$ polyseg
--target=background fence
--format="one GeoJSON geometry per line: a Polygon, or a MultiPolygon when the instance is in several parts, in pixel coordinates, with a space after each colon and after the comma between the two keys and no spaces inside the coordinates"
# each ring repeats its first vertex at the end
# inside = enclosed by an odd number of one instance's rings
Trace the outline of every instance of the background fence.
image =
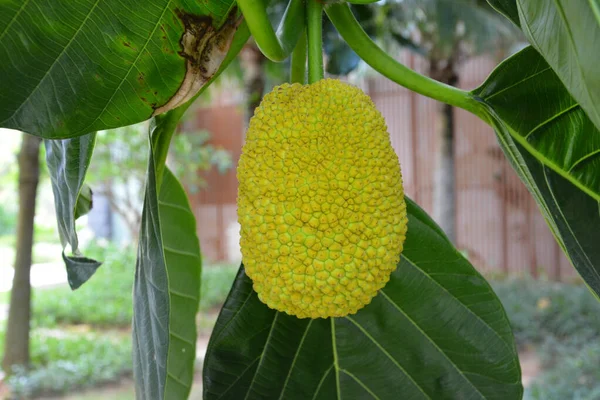
{"type": "MultiPolygon", "coordinates": [[[[555,241],[533,199],[505,158],[490,127],[468,112],[455,109],[456,127],[455,141],[456,205],[456,233],[457,247],[463,251],[480,271],[489,274],[547,276],[552,279],[565,280],[575,279],[577,275],[555,241]]],[[[436,146],[436,102],[407,90],[381,76],[365,78],[358,83],[371,97],[386,119],[391,137],[392,144],[400,159],[407,194],[428,212],[432,213],[433,197],[434,153],[436,146]]],[[[235,168],[224,175],[214,171],[205,174],[210,189],[192,196],[192,205],[198,218],[199,234],[203,252],[208,259],[235,261],[240,259],[238,246],[239,230],[236,221],[236,200],[237,184],[235,168]]],[[[240,154],[244,136],[244,114],[242,93],[228,90],[215,97],[211,107],[197,110],[196,126],[212,132],[211,144],[229,149],[236,165],[240,154]]],[[[469,89],[479,86],[498,62],[490,57],[479,57],[466,62],[460,70],[460,86],[469,89]]],[[[404,63],[423,73],[427,70],[427,61],[405,52],[399,57],[404,63]]]]}

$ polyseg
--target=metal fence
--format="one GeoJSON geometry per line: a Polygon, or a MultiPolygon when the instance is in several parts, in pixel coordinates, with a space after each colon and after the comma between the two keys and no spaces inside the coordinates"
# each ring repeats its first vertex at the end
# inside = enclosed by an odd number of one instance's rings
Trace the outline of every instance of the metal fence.
{"type": "MultiPolygon", "coordinates": [[[[487,274],[545,276],[557,280],[575,280],[577,275],[555,241],[534,201],[509,164],[497,143],[493,130],[475,116],[461,110],[455,110],[456,126],[455,142],[456,204],[456,244],[480,271],[487,274]]],[[[386,119],[392,143],[400,159],[407,194],[427,211],[432,213],[432,205],[436,119],[436,102],[407,90],[382,77],[365,78],[360,85],[371,97],[386,119]]],[[[214,171],[207,173],[208,190],[192,196],[192,203],[198,219],[198,230],[204,255],[207,259],[237,261],[239,256],[235,201],[237,188],[235,169],[222,176],[214,171]]],[[[228,91],[222,96],[217,96],[210,107],[198,110],[197,126],[213,133],[212,144],[231,150],[235,162],[240,155],[244,134],[243,109],[239,96],[228,91]]],[[[460,87],[473,88],[483,82],[497,62],[491,57],[473,58],[463,65],[460,71],[460,87]]],[[[427,62],[406,52],[399,57],[404,63],[421,72],[426,72],[427,62]]]]}

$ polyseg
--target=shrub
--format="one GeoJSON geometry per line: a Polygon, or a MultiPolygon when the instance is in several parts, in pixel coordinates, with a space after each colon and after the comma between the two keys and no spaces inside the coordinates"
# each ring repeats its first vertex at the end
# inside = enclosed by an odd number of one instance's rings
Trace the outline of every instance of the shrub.
{"type": "Polygon", "coordinates": [[[586,286],[541,281],[513,279],[499,282],[493,282],[492,285],[503,304],[510,320],[518,345],[529,343],[543,343],[549,336],[561,340],[576,337],[583,341],[600,335],[600,321],[597,317],[600,313],[600,304],[586,286]]]}
{"type": "Polygon", "coordinates": [[[526,389],[525,399],[531,400],[600,399],[600,371],[597,367],[600,363],[600,319],[596,318],[600,311],[600,304],[586,286],[529,280],[506,280],[492,283],[508,314],[518,345],[534,344],[544,372],[533,381],[531,386],[526,389]]]}
{"type": "MultiPolygon", "coordinates": [[[[131,324],[133,312],[132,290],[134,279],[136,253],[134,248],[121,248],[111,245],[105,248],[93,247],[86,250],[86,256],[105,261],[92,278],[76,291],[71,291],[68,287],[40,290],[34,292],[34,326],[53,326],[57,324],[88,324],[100,327],[125,327],[131,324]]],[[[221,305],[226,298],[236,274],[237,266],[227,265],[203,267],[200,310],[206,311],[221,305]]]]}
{"type": "Polygon", "coordinates": [[[132,319],[132,286],[134,278],[135,262],[135,251],[130,248],[121,249],[116,246],[112,245],[105,248],[97,247],[88,248],[85,255],[105,261],[92,278],[80,288],[73,292],[67,287],[34,291],[34,325],[43,326],[51,326],[56,323],[67,324],[89,324],[97,326],[129,326],[132,319]]]}
{"type": "Polygon", "coordinates": [[[526,392],[526,400],[549,400],[582,399],[591,400],[600,398],[600,361],[600,344],[595,342],[583,345],[579,344],[575,346],[571,343],[564,344],[560,342],[550,340],[540,348],[540,354],[545,355],[553,360],[554,365],[535,380],[530,388],[526,392]]]}
{"type": "MultiPolygon", "coordinates": [[[[28,372],[22,368],[16,368],[13,375],[8,379],[7,383],[14,397],[18,399],[49,393],[61,393],[77,388],[89,387],[103,383],[114,381],[123,376],[132,373],[132,347],[130,335],[112,335],[76,334],[59,331],[38,329],[32,333],[31,342],[31,368],[28,372]]],[[[0,336],[0,346],[4,338],[0,336]]]]}

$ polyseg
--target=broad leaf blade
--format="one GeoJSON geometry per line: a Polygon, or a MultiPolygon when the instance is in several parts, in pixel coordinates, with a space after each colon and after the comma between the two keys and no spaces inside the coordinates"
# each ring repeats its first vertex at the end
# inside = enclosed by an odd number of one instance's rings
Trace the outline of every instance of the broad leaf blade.
{"type": "MultiPolygon", "coordinates": [[[[142,222],[134,288],[134,311],[133,330],[134,374],[136,385],[136,395],[138,399],[186,399],[191,387],[194,371],[196,332],[195,314],[198,308],[200,285],[200,253],[195,226],[195,219],[182,186],[165,165],[169,144],[181,117],[192,102],[188,102],[182,106],[154,118],[150,133],[150,153],[142,222]]],[[[200,93],[224,70],[240,51],[250,34],[246,24],[242,23],[233,39],[230,50],[213,78],[200,89],[200,93]]]]}
{"type": "Polygon", "coordinates": [[[566,179],[546,166],[530,154],[520,144],[516,143],[499,120],[496,124],[496,132],[504,152],[511,162],[513,166],[536,200],[557,241],[571,262],[588,285],[596,295],[600,296],[600,238],[598,231],[600,224],[600,202],[585,194],[566,179]]]}
{"type": "Polygon", "coordinates": [[[487,283],[455,249],[430,218],[412,202],[408,201],[409,224],[408,235],[401,261],[388,284],[369,305],[356,314],[345,318],[325,319],[299,319],[270,309],[259,300],[242,267],[214,328],[204,366],[204,399],[339,399],[377,398],[382,399],[438,399],[453,398],[519,399],[522,394],[518,358],[509,324],[499,301],[487,283]]]}
{"type": "Polygon", "coordinates": [[[600,132],[590,120],[584,111],[571,96],[560,80],[541,55],[532,48],[528,47],[506,60],[495,70],[481,87],[472,92],[490,107],[516,142],[549,167],[595,199],[600,201],[600,132]]]}
{"type": "Polygon", "coordinates": [[[600,129],[600,75],[599,71],[600,59],[600,0],[566,0],[536,1],[518,0],[517,2],[522,29],[529,41],[543,56],[598,129],[600,129]]]}
{"type": "MultiPolygon", "coordinates": [[[[81,135],[89,132],[132,124],[149,118],[155,110],[169,101],[182,85],[192,57],[182,55],[181,40],[188,24],[188,32],[200,32],[208,37],[223,26],[229,16],[228,24],[236,22],[233,0],[192,1],[186,0],[149,0],[141,3],[133,0],[95,0],[13,1],[0,3],[0,57],[3,61],[0,65],[0,126],[16,129],[47,138],[63,138],[81,135]]],[[[219,63],[203,66],[213,73],[219,63]]],[[[222,41],[220,51],[228,49],[223,48],[227,41],[222,41]]]]}
{"type": "Polygon", "coordinates": [[[68,282],[72,289],[76,289],[91,277],[101,264],[95,260],[82,256],[78,248],[79,244],[76,229],[76,219],[88,212],[92,206],[92,191],[84,182],[85,177],[94,148],[96,133],[94,132],[77,138],[60,140],[45,140],[46,152],[46,159],[52,184],[59,234],[63,248],[63,259],[67,268],[68,282]],[[73,255],[69,256],[65,254],[65,248],[69,244],[73,255]]]}
{"type": "Polygon", "coordinates": [[[570,96],[558,78],[539,54],[532,48],[526,48],[500,65],[482,86],[472,92],[489,106],[490,119],[504,152],[536,200],[555,237],[576,269],[596,294],[600,294],[600,235],[597,230],[600,225],[600,184],[600,132],[591,122],[585,113],[570,96]]]}
{"type": "Polygon", "coordinates": [[[198,310],[200,287],[201,260],[194,215],[191,211],[184,189],[168,169],[164,169],[160,191],[156,186],[155,163],[151,154],[139,245],[134,294],[134,368],[136,379],[136,394],[139,399],[186,399],[192,386],[195,355],[196,333],[195,317],[198,310]]]}

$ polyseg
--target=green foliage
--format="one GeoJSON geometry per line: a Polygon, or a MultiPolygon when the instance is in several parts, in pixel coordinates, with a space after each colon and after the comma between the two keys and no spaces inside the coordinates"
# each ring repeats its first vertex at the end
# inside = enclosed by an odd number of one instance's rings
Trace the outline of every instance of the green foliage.
{"type": "MultiPolygon", "coordinates": [[[[50,139],[78,138],[48,144],[54,151],[48,153],[63,242],[71,242],[76,258],[66,258],[70,282],[74,288],[87,279],[97,264],[79,256],[73,220],[89,207],[89,193],[82,185],[91,150],[69,144],[87,142],[96,131],[133,124],[181,104],[185,105],[155,117],[149,128],[151,156],[139,182],[147,181],[134,291],[134,361],[138,398],[184,398],[189,393],[193,364],[199,285],[199,251],[192,214],[181,186],[165,166],[171,138],[186,107],[220,65],[233,37],[234,43],[223,65],[227,65],[252,33],[261,51],[280,61],[286,58],[304,28],[308,28],[309,69],[311,81],[322,74],[321,6],[308,1],[308,24],[302,24],[303,1],[294,1],[276,34],[269,24],[264,2],[237,0],[245,16],[242,24],[233,1],[148,0],[141,8],[132,0],[82,1],[45,4],[42,20],[38,18],[40,4],[12,1],[0,4],[0,77],[0,126],[19,129],[50,139]]],[[[423,397],[478,397],[510,399],[521,397],[516,351],[503,309],[490,288],[423,212],[409,202],[411,218],[405,253],[392,281],[367,308],[350,318],[306,321],[275,313],[258,301],[242,269],[212,338],[205,376],[205,393],[289,396],[351,394],[357,397],[397,398],[398,393],[423,397]]],[[[600,294],[598,239],[599,163],[598,52],[594,52],[600,30],[600,11],[596,1],[489,0],[512,19],[519,18],[523,31],[540,53],[527,49],[501,65],[480,90],[470,92],[438,83],[407,68],[377,46],[356,21],[347,4],[327,2],[326,12],[349,47],[375,69],[406,88],[472,112],[495,128],[503,150],[536,199],[560,245],[593,290],[600,294]]],[[[422,42],[417,45],[440,72],[485,45],[498,16],[479,13],[483,1],[423,0],[383,3],[382,7],[400,6],[391,23],[395,40],[411,42],[415,26],[422,42]],[[413,25],[397,23],[409,14],[413,25]]],[[[576,331],[585,339],[597,337],[593,326],[537,303],[539,329],[562,343],[576,331]]],[[[148,153],[144,135],[131,138],[121,133],[116,148],[128,139],[137,140],[136,150],[125,152],[121,163],[108,159],[109,179],[134,176],[125,163],[148,153]]],[[[596,350],[582,353],[561,352],[566,376],[583,360],[597,360],[596,350]]],[[[109,285],[131,284],[132,271],[118,283],[113,275],[105,278],[109,285]]],[[[71,375],[92,380],[86,363],[71,375]]],[[[123,318],[113,309],[94,323],[123,318]]],[[[34,382],[61,382],[57,376],[41,374],[34,382]]],[[[182,176],[195,175],[188,164],[179,167],[182,176]]],[[[534,334],[522,334],[522,340],[540,341],[534,334]]],[[[96,314],[100,311],[79,309],[76,314],[96,314]]],[[[51,366],[52,373],[69,369],[61,365],[51,366]]],[[[131,317],[131,307],[116,306],[131,317]]],[[[137,230],[139,217],[128,225],[137,230]]],[[[591,388],[580,396],[594,396],[591,388]]],[[[515,317],[515,326],[527,323],[515,317]]]]}
{"type": "MultiPolygon", "coordinates": [[[[136,238],[141,217],[142,201],[147,168],[148,156],[147,148],[148,144],[147,132],[149,128],[148,122],[99,132],[97,145],[93,155],[86,179],[96,194],[101,194],[107,199],[112,210],[122,218],[132,238],[136,238]],[[127,170],[127,175],[121,172],[127,170]]],[[[173,137],[168,156],[169,164],[186,188],[193,193],[206,188],[206,182],[200,173],[215,168],[221,173],[227,172],[232,166],[231,154],[226,150],[208,143],[211,137],[208,131],[189,131],[183,130],[173,137]]],[[[193,109],[185,118],[195,115],[193,109]]],[[[185,127],[186,123],[179,126],[185,127]]]]}
{"type": "Polygon", "coordinates": [[[181,181],[189,192],[196,193],[202,189],[207,188],[206,182],[198,172],[207,171],[214,167],[222,174],[226,172],[232,167],[233,163],[230,152],[222,147],[216,147],[211,144],[207,143],[211,137],[210,133],[206,131],[198,131],[196,132],[181,132],[175,136],[169,150],[169,157],[168,162],[174,173],[181,181]]]}
{"type": "Polygon", "coordinates": [[[215,265],[203,266],[201,284],[201,290],[200,311],[208,311],[217,309],[221,307],[225,301],[230,290],[239,266],[226,264],[215,265]]]}
{"type": "Polygon", "coordinates": [[[600,315],[600,304],[587,287],[580,285],[573,285],[540,281],[515,279],[493,283],[494,290],[502,302],[509,317],[513,332],[519,345],[530,343],[542,344],[547,337],[553,337],[557,340],[565,340],[571,337],[579,337],[583,342],[600,336],[600,319],[596,316],[600,315]]]}
{"type": "Polygon", "coordinates": [[[51,177],[55,208],[58,224],[58,231],[63,248],[63,259],[67,270],[68,282],[72,289],[77,289],[93,275],[101,263],[93,259],[83,256],[79,249],[79,242],[76,230],[76,221],[79,217],[88,213],[92,206],[92,191],[84,182],[85,176],[89,166],[90,158],[93,152],[97,134],[93,132],[88,134],[70,139],[58,140],[45,140],[46,160],[51,177]],[[70,245],[70,249],[65,248],[70,245]]]}
{"type": "Polygon", "coordinates": [[[406,0],[398,2],[390,2],[384,6],[378,5],[371,6],[379,10],[380,34],[385,36],[388,41],[413,50],[424,55],[433,63],[448,60],[453,63],[459,62],[470,56],[505,48],[519,39],[518,31],[512,27],[510,23],[492,9],[485,1],[475,0],[406,0]]]}
{"type": "MultiPolygon", "coordinates": [[[[57,325],[86,324],[101,328],[130,326],[133,315],[133,304],[132,291],[136,253],[132,247],[121,248],[115,245],[110,245],[105,247],[95,246],[86,248],[86,252],[96,258],[106,260],[92,279],[74,292],[66,287],[34,290],[33,303],[33,326],[52,327],[57,325]]],[[[205,267],[202,272],[202,281],[200,311],[209,311],[221,306],[224,302],[230,289],[238,267],[225,264],[205,267]]]]}
{"type": "Polygon", "coordinates": [[[112,245],[103,248],[98,246],[86,249],[90,256],[105,260],[103,264],[98,270],[94,278],[77,290],[73,291],[67,287],[62,287],[53,289],[35,290],[33,296],[33,324],[41,326],[52,326],[56,324],[88,324],[100,327],[117,326],[130,326],[132,318],[132,289],[135,260],[135,251],[131,248],[122,248],[112,245]]]}
{"type": "MultiPolygon", "coordinates": [[[[28,398],[42,394],[60,393],[114,381],[123,376],[131,373],[131,338],[127,334],[105,335],[100,335],[85,333],[71,333],[62,331],[44,330],[40,329],[34,331],[31,338],[31,370],[27,371],[21,368],[16,368],[13,375],[7,380],[7,384],[13,394],[17,399],[28,398]]],[[[0,334],[0,346],[4,346],[4,337],[0,334]]]]}
{"type": "Polygon", "coordinates": [[[522,29],[530,42],[543,56],[598,129],[600,129],[600,81],[598,77],[598,64],[600,60],[600,52],[589,50],[597,48],[597,42],[600,38],[600,3],[596,1],[582,1],[560,0],[545,2],[518,0],[519,7],[513,0],[512,8],[518,8],[522,29]],[[553,29],[546,29],[550,25],[553,29]]]}
{"type": "Polygon", "coordinates": [[[588,342],[582,345],[565,344],[559,341],[547,340],[540,353],[554,356],[554,363],[546,366],[545,370],[532,384],[527,390],[525,400],[563,400],[567,399],[584,400],[592,400],[600,398],[600,360],[600,345],[596,339],[592,342],[588,342]]]}
{"type": "Polygon", "coordinates": [[[525,399],[531,400],[597,399],[600,393],[600,371],[597,366],[600,362],[600,321],[597,317],[600,313],[600,304],[588,288],[582,285],[577,285],[531,280],[513,279],[493,282],[493,287],[500,298],[507,312],[518,344],[523,348],[533,348],[540,359],[542,372],[526,390],[525,399]]]}
{"type": "Polygon", "coordinates": [[[472,92],[486,105],[489,122],[495,129],[502,148],[511,163],[536,200],[554,235],[567,256],[581,275],[596,293],[600,295],[600,248],[598,242],[600,183],[598,168],[600,164],[600,130],[596,129],[581,107],[577,104],[545,61],[533,48],[528,47],[503,62],[490,76],[482,86],[472,92]]]}
{"type": "MultiPolygon", "coordinates": [[[[186,60],[180,54],[180,39],[184,32],[183,15],[190,21],[190,15],[212,17],[214,26],[219,27],[226,21],[234,5],[232,0],[206,2],[149,0],[141,10],[135,0],[111,0],[101,3],[91,0],[79,2],[63,1],[49,4],[43,20],[36,20],[39,10],[36,4],[16,1],[2,2],[0,6],[0,26],[3,32],[0,38],[0,74],[3,78],[0,84],[0,125],[52,139],[72,137],[99,130],[133,124],[150,118],[156,107],[166,104],[179,88],[186,72],[186,60]],[[87,71],[81,74],[72,71],[87,71]]],[[[220,41],[232,39],[229,33],[220,41]]],[[[201,48],[210,54],[215,50],[201,48]]],[[[213,40],[208,45],[216,45],[213,40]]]]}
{"type": "Polygon", "coordinates": [[[366,398],[395,399],[400,394],[406,398],[478,398],[515,399],[521,397],[520,368],[508,320],[498,299],[481,275],[459,254],[434,222],[417,206],[408,199],[408,235],[397,271],[393,272],[389,282],[369,304],[355,314],[342,318],[299,319],[269,308],[259,299],[242,267],[213,332],[204,364],[204,395],[206,399],[227,398],[276,398],[295,399],[318,398],[366,398]],[[422,359],[427,359],[427,368],[423,368],[422,359]]]}
{"type": "MultiPolygon", "coordinates": [[[[183,187],[168,168],[164,168],[164,159],[161,154],[166,152],[163,136],[172,135],[173,131],[160,125],[151,136],[151,149],[144,207],[140,230],[146,234],[140,238],[134,286],[133,342],[134,346],[133,360],[137,396],[150,399],[161,399],[165,397],[187,398],[192,384],[197,333],[196,328],[196,315],[200,298],[201,257],[198,238],[196,234],[196,222],[183,187]]],[[[168,113],[164,124],[168,124],[168,113]]]]}

